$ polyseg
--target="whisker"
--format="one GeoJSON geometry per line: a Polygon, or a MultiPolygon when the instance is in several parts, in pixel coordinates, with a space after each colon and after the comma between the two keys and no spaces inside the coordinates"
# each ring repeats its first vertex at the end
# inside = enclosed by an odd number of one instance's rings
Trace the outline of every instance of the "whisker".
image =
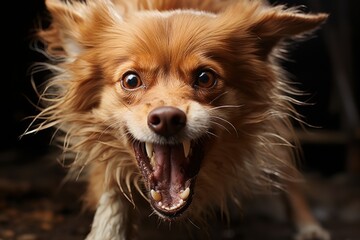
{"type": "Polygon", "coordinates": [[[210,109],[210,111],[219,109],[228,108],[240,108],[244,106],[245,105],[220,105],[222,106],[217,106],[210,109]]]}
{"type": "Polygon", "coordinates": [[[199,230],[202,229],[194,223],[190,218],[186,219],[196,228],[199,230]]]}
{"type": "Polygon", "coordinates": [[[239,136],[238,133],[238,132],[235,126],[229,121],[221,117],[216,116],[212,116],[212,118],[215,118],[223,121],[232,127],[237,136],[239,136]]]}
{"type": "MultiPolygon", "coordinates": [[[[148,216],[149,217],[151,217],[155,215],[156,213],[154,209],[148,216]]],[[[158,227],[160,226],[159,224],[158,227]]]]}
{"type": "Polygon", "coordinates": [[[210,135],[214,137],[219,138],[219,136],[214,133],[210,131],[208,131],[204,134],[210,135]]]}
{"type": "MultiPolygon", "coordinates": [[[[160,219],[158,219],[157,228],[159,229],[164,222],[160,219]]],[[[155,214],[155,211],[154,212],[155,214]]]]}
{"type": "Polygon", "coordinates": [[[226,130],[229,134],[231,134],[230,130],[229,130],[223,125],[215,121],[211,121],[211,123],[215,124],[226,130]]]}
{"type": "Polygon", "coordinates": [[[221,97],[228,93],[228,91],[227,91],[225,92],[224,92],[216,97],[212,100],[208,103],[211,104],[217,100],[221,97]]]}

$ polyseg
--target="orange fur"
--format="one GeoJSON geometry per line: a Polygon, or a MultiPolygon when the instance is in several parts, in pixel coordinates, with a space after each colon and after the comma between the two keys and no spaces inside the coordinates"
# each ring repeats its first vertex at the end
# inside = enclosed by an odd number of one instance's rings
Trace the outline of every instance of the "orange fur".
{"type": "MultiPolygon", "coordinates": [[[[53,20],[49,29],[39,29],[39,37],[46,44],[48,57],[55,61],[47,66],[54,73],[40,97],[45,106],[33,123],[43,120],[29,133],[51,127],[59,128],[65,151],[75,153],[70,171],[88,180],[87,204],[95,210],[103,193],[114,191],[124,206],[137,203],[135,197],[137,191],[147,199],[151,198],[149,184],[141,174],[132,145],[136,140],[175,145],[187,140],[205,142],[204,155],[193,189],[192,204],[179,216],[196,222],[207,216],[212,210],[219,208],[226,214],[228,200],[238,202],[242,196],[249,194],[255,190],[286,189],[286,183],[301,179],[294,162],[296,140],[291,123],[291,117],[298,118],[291,104],[297,103],[291,96],[298,93],[290,85],[278,62],[283,56],[283,39],[300,37],[315,30],[326,18],[326,14],[303,14],[294,9],[287,9],[283,6],[271,6],[262,1],[252,0],[199,1],[133,0],[104,0],[81,2],[62,2],[58,0],[47,0],[46,4],[53,20]],[[146,122],[151,111],[164,106],[176,107],[186,114],[187,125],[181,132],[167,138],[153,133],[146,122]],[[144,86],[131,91],[124,89],[120,83],[128,71],[136,73],[141,79],[144,86]],[[198,71],[206,71],[217,80],[213,86],[203,88],[193,85],[198,71]]],[[[121,230],[121,237],[108,239],[124,239],[130,230],[121,230]]]]}

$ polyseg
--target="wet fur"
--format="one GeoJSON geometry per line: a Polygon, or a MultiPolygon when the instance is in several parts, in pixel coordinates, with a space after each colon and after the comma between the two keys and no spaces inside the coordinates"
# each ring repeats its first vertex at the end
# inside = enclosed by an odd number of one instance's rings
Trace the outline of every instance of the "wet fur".
{"type": "MultiPolygon", "coordinates": [[[[150,111],[156,107],[166,105],[178,107],[188,114],[188,119],[209,119],[208,123],[194,120],[188,131],[197,136],[197,129],[206,129],[206,135],[211,137],[196,183],[194,199],[182,220],[189,224],[188,219],[197,225],[218,209],[227,214],[229,200],[237,203],[241,202],[241,198],[257,191],[280,189],[286,191],[288,182],[298,182],[302,178],[296,169],[296,138],[291,122],[298,117],[291,105],[299,103],[291,97],[299,93],[292,88],[278,62],[284,57],[284,39],[302,37],[316,29],[327,17],[323,14],[305,15],[294,9],[287,9],[283,6],[272,7],[261,1],[244,0],[240,1],[145,1],[105,0],[81,2],[62,2],[54,0],[47,0],[46,4],[53,21],[49,28],[39,29],[38,36],[45,45],[49,63],[42,64],[52,75],[39,94],[43,108],[32,124],[29,133],[52,127],[57,129],[58,137],[66,153],[71,153],[71,174],[86,180],[88,184],[85,202],[88,207],[99,212],[111,210],[122,218],[115,217],[112,230],[100,235],[102,217],[95,217],[93,230],[87,239],[126,239],[133,234],[131,219],[139,200],[134,196],[140,194],[148,199],[148,193],[139,172],[128,133],[145,138],[147,133],[145,120],[150,111]],[[191,86],[190,72],[204,66],[213,68],[221,77],[212,91],[194,90],[191,86]],[[128,68],[141,71],[149,88],[140,91],[124,92],[119,83],[121,76],[128,68]],[[181,8],[191,10],[172,10],[181,8]]],[[[162,141],[154,137],[149,137],[150,140],[162,141]]]]}

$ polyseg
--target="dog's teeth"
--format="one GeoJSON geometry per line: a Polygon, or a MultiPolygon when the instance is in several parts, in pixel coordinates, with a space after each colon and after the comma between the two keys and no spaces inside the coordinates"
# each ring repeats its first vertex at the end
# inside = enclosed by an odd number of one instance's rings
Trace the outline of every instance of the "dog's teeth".
{"type": "Polygon", "coordinates": [[[148,142],[147,141],[145,145],[146,151],[148,158],[151,158],[153,155],[153,144],[148,142]]]}
{"type": "Polygon", "coordinates": [[[183,148],[185,157],[188,157],[190,152],[191,144],[191,142],[189,141],[184,141],[183,144],[183,148]]]}
{"type": "Polygon", "coordinates": [[[180,194],[179,195],[182,200],[185,200],[189,197],[190,193],[190,189],[188,186],[184,191],[180,192],[180,194]]]}
{"type": "Polygon", "coordinates": [[[150,192],[151,195],[153,199],[157,202],[161,201],[162,199],[162,197],[160,193],[152,189],[150,192]]]}

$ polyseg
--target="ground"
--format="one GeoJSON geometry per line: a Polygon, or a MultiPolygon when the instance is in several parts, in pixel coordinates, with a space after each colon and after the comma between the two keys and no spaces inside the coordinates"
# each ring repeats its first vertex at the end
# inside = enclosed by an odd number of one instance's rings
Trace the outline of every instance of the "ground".
{"type": "MultiPolygon", "coordinates": [[[[84,185],[80,182],[63,182],[66,171],[55,159],[55,155],[50,151],[45,154],[34,154],[28,151],[9,150],[0,153],[0,240],[83,240],[91,225],[92,214],[82,210],[80,194],[84,189],[84,185]]],[[[317,175],[309,175],[309,182],[306,189],[306,193],[312,208],[317,217],[331,233],[333,240],[360,240],[360,178],[350,177],[344,173],[325,178],[317,175]]],[[[242,240],[280,240],[291,239],[293,232],[291,224],[287,221],[284,209],[278,197],[260,196],[247,204],[247,209],[242,217],[233,217],[231,224],[227,227],[216,222],[212,230],[214,239],[225,240],[237,239],[242,240]]],[[[144,225],[141,229],[143,233],[144,239],[164,239],[155,236],[151,226],[144,225]]],[[[178,235],[175,239],[184,239],[178,235]]]]}

